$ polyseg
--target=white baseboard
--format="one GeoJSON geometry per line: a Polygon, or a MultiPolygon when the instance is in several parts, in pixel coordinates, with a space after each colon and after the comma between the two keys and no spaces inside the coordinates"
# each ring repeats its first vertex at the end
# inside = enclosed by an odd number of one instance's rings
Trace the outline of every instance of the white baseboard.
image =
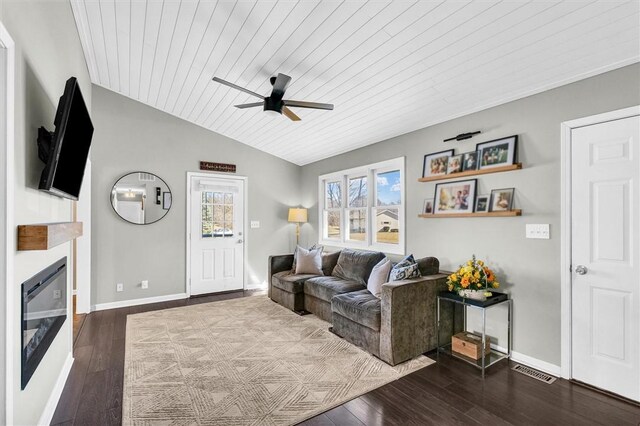
{"type": "Polygon", "coordinates": [[[259,290],[257,289],[265,290],[267,289],[267,285],[266,282],[261,282],[263,283],[257,283],[249,284],[245,285],[244,289],[247,290],[259,290]]]}
{"type": "Polygon", "coordinates": [[[49,397],[39,420],[38,425],[50,425],[52,420],[67,379],[72,367],[74,360],[72,353],[69,353],[67,357],[49,397]]]}
{"type": "Polygon", "coordinates": [[[120,308],[125,307],[148,304],[189,298],[186,293],[178,293],[180,294],[175,294],[160,296],[119,301],[115,302],[111,302],[93,305],[91,308],[91,311],[96,311],[120,308]]]}
{"type": "Polygon", "coordinates": [[[522,364],[541,371],[557,377],[561,377],[561,367],[529,356],[512,350],[512,355],[511,360],[518,363],[522,364]]]}

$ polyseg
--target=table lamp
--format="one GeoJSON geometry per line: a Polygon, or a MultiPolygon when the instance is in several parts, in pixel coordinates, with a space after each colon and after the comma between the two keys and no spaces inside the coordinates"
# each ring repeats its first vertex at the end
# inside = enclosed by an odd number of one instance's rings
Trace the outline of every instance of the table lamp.
{"type": "Polygon", "coordinates": [[[300,244],[299,243],[300,229],[300,223],[307,223],[307,209],[303,208],[289,208],[288,215],[288,222],[296,223],[296,245],[300,244]]]}

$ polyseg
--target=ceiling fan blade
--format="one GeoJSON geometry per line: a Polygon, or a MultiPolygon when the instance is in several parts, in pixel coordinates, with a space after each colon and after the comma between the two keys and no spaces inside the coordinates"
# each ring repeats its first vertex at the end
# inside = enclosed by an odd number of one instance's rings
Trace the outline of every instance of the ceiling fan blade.
{"type": "Polygon", "coordinates": [[[297,107],[328,110],[333,110],[334,108],[333,104],[329,104],[312,102],[303,101],[289,100],[283,100],[283,102],[286,106],[293,107],[297,107]]]}
{"type": "Polygon", "coordinates": [[[234,105],[236,108],[243,109],[261,106],[264,106],[264,102],[257,102],[255,103],[250,103],[244,104],[234,105]]]}
{"type": "Polygon", "coordinates": [[[285,106],[284,106],[282,110],[282,113],[291,120],[294,121],[300,121],[301,119],[300,117],[295,114],[295,113],[285,106]]]}
{"type": "Polygon", "coordinates": [[[284,94],[290,83],[291,77],[279,72],[273,85],[273,89],[271,95],[272,98],[277,98],[281,99],[284,95],[284,94]]]}
{"type": "Polygon", "coordinates": [[[237,90],[242,91],[248,94],[252,95],[261,99],[264,99],[264,97],[248,89],[239,86],[214,76],[212,80],[221,84],[228,86],[237,90]]]}

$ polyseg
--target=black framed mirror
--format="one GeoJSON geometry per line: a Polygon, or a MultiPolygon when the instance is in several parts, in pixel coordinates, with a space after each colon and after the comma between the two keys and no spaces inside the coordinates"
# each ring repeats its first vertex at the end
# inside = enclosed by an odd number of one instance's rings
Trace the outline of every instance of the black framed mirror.
{"type": "Polygon", "coordinates": [[[172,202],[172,193],[165,181],[153,173],[139,171],[126,174],[117,180],[113,186],[110,196],[111,205],[113,209],[120,218],[130,223],[140,225],[145,225],[154,223],[162,219],[170,210],[172,202]]]}

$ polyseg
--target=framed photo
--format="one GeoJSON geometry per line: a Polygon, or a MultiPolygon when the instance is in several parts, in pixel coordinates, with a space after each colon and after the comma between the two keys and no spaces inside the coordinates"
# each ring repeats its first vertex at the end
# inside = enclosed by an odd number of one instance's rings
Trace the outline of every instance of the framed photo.
{"type": "Polygon", "coordinates": [[[474,204],[477,181],[476,179],[446,183],[436,183],[434,203],[434,213],[439,214],[466,213],[472,213],[474,208],[474,204]]]}
{"type": "Polygon", "coordinates": [[[433,207],[434,199],[425,199],[424,201],[422,214],[433,214],[433,207]]]}
{"type": "Polygon", "coordinates": [[[462,155],[457,155],[449,157],[448,161],[447,174],[458,173],[462,171],[462,155]]]}
{"type": "Polygon", "coordinates": [[[172,202],[172,196],[171,192],[163,192],[162,195],[162,208],[165,210],[169,210],[171,206],[172,202]]]}
{"type": "Polygon", "coordinates": [[[489,211],[493,212],[496,211],[508,211],[512,210],[513,204],[514,192],[514,188],[506,188],[504,189],[495,189],[491,191],[491,194],[489,207],[489,211]]]}
{"type": "Polygon", "coordinates": [[[475,212],[488,212],[489,204],[489,195],[479,195],[476,197],[476,201],[475,212]]]}
{"type": "Polygon", "coordinates": [[[424,155],[423,172],[423,177],[428,177],[433,176],[444,175],[447,173],[448,161],[449,157],[453,156],[454,150],[452,149],[440,152],[431,154],[424,155]]]}
{"type": "Polygon", "coordinates": [[[517,135],[504,138],[476,144],[476,149],[479,153],[479,169],[484,169],[510,165],[514,164],[516,159],[517,135]]]}
{"type": "Polygon", "coordinates": [[[462,159],[462,170],[464,171],[473,170],[477,170],[478,166],[479,151],[474,151],[463,154],[462,159]]]}

